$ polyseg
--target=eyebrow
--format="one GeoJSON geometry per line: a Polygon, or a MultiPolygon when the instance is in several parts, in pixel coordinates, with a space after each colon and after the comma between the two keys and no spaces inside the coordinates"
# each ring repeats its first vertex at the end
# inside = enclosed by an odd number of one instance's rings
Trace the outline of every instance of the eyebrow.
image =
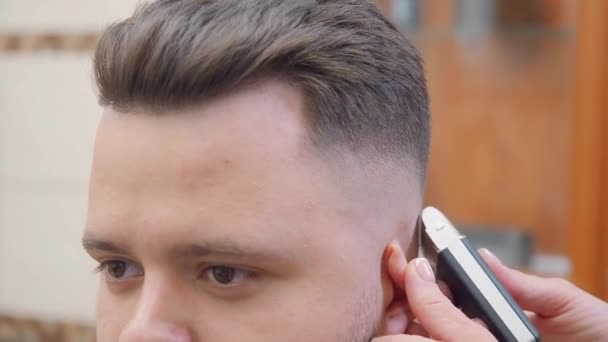
{"type": "MultiPolygon", "coordinates": [[[[221,242],[213,242],[191,243],[172,246],[168,252],[169,256],[175,258],[190,258],[213,257],[227,257],[243,259],[248,258],[273,259],[280,259],[289,260],[296,257],[291,251],[272,251],[263,249],[259,249],[248,246],[239,245],[232,241],[223,241],[221,242]]],[[[82,244],[85,249],[90,252],[94,251],[127,255],[131,254],[127,248],[118,245],[112,242],[85,235],[82,240],[82,244]]]]}
{"type": "Polygon", "coordinates": [[[193,243],[175,246],[169,250],[169,254],[174,257],[179,258],[218,257],[251,258],[279,258],[283,259],[291,257],[291,253],[258,249],[252,247],[239,245],[231,241],[226,241],[210,243],[212,242],[193,243]]]}
{"type": "Polygon", "coordinates": [[[86,251],[96,251],[113,253],[120,254],[129,254],[128,250],[125,248],[117,245],[111,242],[98,239],[86,236],[82,240],[82,245],[86,251]]]}

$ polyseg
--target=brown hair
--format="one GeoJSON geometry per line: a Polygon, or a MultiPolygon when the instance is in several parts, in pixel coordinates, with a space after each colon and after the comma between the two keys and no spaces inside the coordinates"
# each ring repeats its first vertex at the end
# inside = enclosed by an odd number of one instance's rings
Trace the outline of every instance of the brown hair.
{"type": "Polygon", "coordinates": [[[94,70],[102,105],[125,111],[138,107],[160,114],[163,109],[175,109],[198,104],[215,95],[228,92],[247,82],[266,77],[280,77],[300,89],[307,98],[311,137],[316,146],[346,148],[355,153],[412,160],[421,175],[425,174],[428,155],[430,131],[428,98],[421,60],[416,50],[370,1],[362,0],[158,0],[142,6],[130,18],[109,27],[100,39],[95,53],[94,70]]]}

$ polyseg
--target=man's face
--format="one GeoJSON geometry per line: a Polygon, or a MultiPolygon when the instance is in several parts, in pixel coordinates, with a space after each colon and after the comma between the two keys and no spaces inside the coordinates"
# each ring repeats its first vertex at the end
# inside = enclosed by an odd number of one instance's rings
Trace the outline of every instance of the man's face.
{"type": "Polygon", "coordinates": [[[160,341],[181,340],[216,341],[367,341],[381,321],[392,292],[381,269],[383,248],[391,237],[383,233],[382,225],[400,225],[401,214],[409,204],[400,202],[391,216],[390,204],[377,199],[372,206],[363,199],[370,196],[363,184],[357,191],[356,176],[342,175],[312,153],[308,141],[303,102],[299,92],[279,82],[266,82],[186,111],[164,114],[104,112],[98,129],[90,190],[89,214],[84,244],[89,254],[100,262],[101,284],[98,300],[97,325],[99,341],[160,341]],[[387,218],[371,214],[383,209],[387,218]]]}

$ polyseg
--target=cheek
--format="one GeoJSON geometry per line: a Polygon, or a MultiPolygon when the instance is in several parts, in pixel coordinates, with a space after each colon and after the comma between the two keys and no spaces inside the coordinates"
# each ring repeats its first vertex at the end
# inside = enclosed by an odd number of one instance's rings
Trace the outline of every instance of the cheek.
{"type": "MultiPolygon", "coordinates": [[[[244,335],[251,341],[277,342],[282,341],[317,341],[321,342],[360,341],[359,336],[367,336],[379,316],[377,296],[379,289],[362,283],[349,286],[330,277],[319,277],[325,281],[316,281],[317,277],[311,279],[287,280],[274,286],[263,294],[243,302],[225,302],[207,299],[191,300],[191,305],[183,307],[190,320],[187,324],[195,335],[210,340],[221,342],[241,341],[244,335]]],[[[120,334],[129,322],[135,311],[133,300],[129,298],[117,297],[108,292],[102,286],[99,291],[97,310],[97,340],[101,342],[118,341],[120,334]]]]}
{"type": "Polygon", "coordinates": [[[312,341],[360,341],[361,336],[368,335],[375,327],[380,318],[379,289],[370,287],[360,284],[331,286],[331,284],[327,284],[300,301],[297,309],[294,324],[299,326],[306,335],[311,337],[307,339],[298,339],[312,341]]]}
{"type": "Polygon", "coordinates": [[[250,341],[317,341],[321,342],[358,341],[357,337],[370,334],[380,317],[379,289],[367,284],[346,285],[327,280],[296,284],[285,284],[281,289],[277,288],[271,295],[248,307],[244,307],[231,317],[239,316],[237,320],[232,319],[233,328],[242,330],[245,336],[251,336],[250,341]]]}
{"type": "Polygon", "coordinates": [[[104,284],[101,284],[99,291],[97,300],[96,321],[96,326],[97,342],[103,342],[118,341],[120,333],[129,321],[132,310],[130,307],[130,301],[126,300],[118,300],[111,295],[105,288],[104,284]]]}

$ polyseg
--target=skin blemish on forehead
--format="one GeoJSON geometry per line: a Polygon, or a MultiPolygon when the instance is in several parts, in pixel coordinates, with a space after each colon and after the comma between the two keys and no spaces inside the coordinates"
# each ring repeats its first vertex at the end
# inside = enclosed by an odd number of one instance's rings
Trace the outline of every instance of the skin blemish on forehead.
{"type": "Polygon", "coordinates": [[[209,153],[205,154],[202,152],[200,156],[191,157],[187,157],[181,160],[178,167],[178,178],[180,181],[182,186],[186,188],[192,188],[198,186],[202,183],[212,183],[217,185],[221,178],[225,177],[235,170],[235,162],[227,157],[218,158],[209,153]],[[218,160],[212,160],[216,158],[218,160]]]}

